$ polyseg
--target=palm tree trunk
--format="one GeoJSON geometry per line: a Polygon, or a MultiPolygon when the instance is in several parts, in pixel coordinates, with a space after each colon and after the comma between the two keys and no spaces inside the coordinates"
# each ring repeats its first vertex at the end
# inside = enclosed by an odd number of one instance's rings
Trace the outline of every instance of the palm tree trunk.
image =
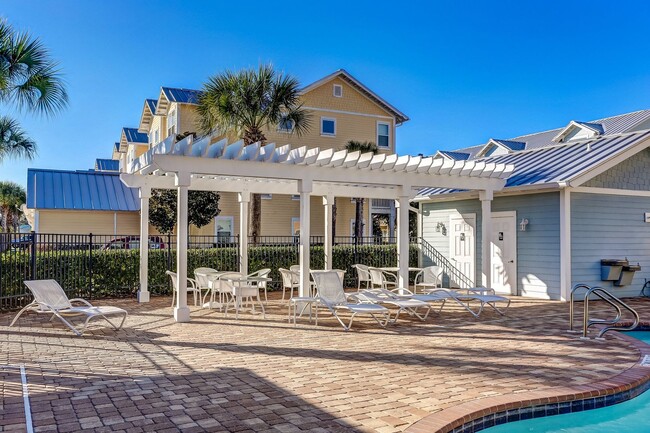
{"type": "Polygon", "coordinates": [[[253,244],[258,244],[258,236],[260,236],[261,230],[261,215],[262,211],[261,194],[251,194],[250,221],[250,232],[251,240],[253,244]]]}
{"type": "Polygon", "coordinates": [[[363,230],[364,226],[363,217],[364,198],[355,198],[356,205],[355,220],[355,236],[358,241],[362,241],[363,237],[363,230]]]}
{"type": "Polygon", "coordinates": [[[332,208],[332,243],[335,244],[336,242],[336,229],[337,215],[337,211],[336,198],[334,198],[334,200],[332,208]]]}

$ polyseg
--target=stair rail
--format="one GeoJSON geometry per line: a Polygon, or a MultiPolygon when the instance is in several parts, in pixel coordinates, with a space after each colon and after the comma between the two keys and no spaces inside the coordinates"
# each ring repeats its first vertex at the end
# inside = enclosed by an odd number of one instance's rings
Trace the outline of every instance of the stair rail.
{"type": "Polygon", "coordinates": [[[418,240],[422,253],[427,256],[437,265],[441,267],[443,271],[448,276],[450,283],[450,287],[453,283],[462,286],[458,288],[465,289],[475,287],[474,281],[457,268],[454,264],[429,243],[420,236],[418,240]]]}
{"type": "Polygon", "coordinates": [[[596,338],[602,338],[604,334],[612,330],[623,331],[629,331],[635,329],[638,325],[640,321],[640,317],[636,311],[626,303],[603,288],[598,286],[590,287],[585,284],[577,284],[572,288],[570,300],[570,331],[573,331],[575,291],[586,288],[587,290],[584,295],[583,301],[584,305],[582,338],[588,338],[588,331],[590,327],[596,324],[611,325],[603,327],[596,338]],[[589,305],[591,294],[596,296],[610,305],[616,310],[616,316],[612,319],[605,319],[589,318],[590,312],[589,305]],[[634,316],[634,320],[632,324],[628,326],[611,326],[620,322],[623,312],[621,308],[627,310],[634,316]]]}

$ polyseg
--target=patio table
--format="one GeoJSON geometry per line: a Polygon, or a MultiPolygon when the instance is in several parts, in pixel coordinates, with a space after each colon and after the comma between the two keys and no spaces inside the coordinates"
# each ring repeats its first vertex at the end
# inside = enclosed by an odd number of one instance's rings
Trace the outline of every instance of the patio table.
{"type": "Polygon", "coordinates": [[[231,273],[233,271],[219,271],[217,272],[204,272],[200,274],[205,276],[208,280],[208,285],[210,296],[210,301],[206,303],[205,299],[207,296],[207,292],[203,299],[202,308],[208,308],[210,309],[215,308],[220,309],[227,305],[220,299],[219,303],[214,301],[214,297],[215,293],[219,287],[219,276],[227,273],[231,273]]]}
{"type": "MultiPolygon", "coordinates": [[[[395,273],[399,272],[399,267],[382,267],[378,268],[380,269],[387,272],[395,273]]],[[[423,270],[423,268],[419,267],[408,267],[408,271],[411,272],[418,272],[423,270]]]]}
{"type": "MultiPolygon", "coordinates": [[[[235,299],[235,306],[236,316],[237,318],[240,310],[241,310],[242,300],[242,290],[237,290],[243,288],[255,288],[257,291],[257,297],[261,307],[263,316],[265,316],[265,312],[263,304],[259,298],[259,283],[264,282],[270,282],[273,280],[268,277],[262,277],[258,276],[252,277],[243,276],[239,278],[225,277],[224,279],[223,274],[216,277],[221,281],[225,280],[233,283],[233,289],[232,294],[235,299]],[[254,286],[249,283],[258,283],[254,286]]],[[[250,311],[255,314],[254,305],[250,311]]]]}

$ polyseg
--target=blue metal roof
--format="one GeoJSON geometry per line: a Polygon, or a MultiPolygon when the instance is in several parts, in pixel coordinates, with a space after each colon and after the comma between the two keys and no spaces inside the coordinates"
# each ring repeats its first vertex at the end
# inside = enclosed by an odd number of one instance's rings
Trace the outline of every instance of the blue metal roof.
{"type": "Polygon", "coordinates": [[[514,141],[510,140],[492,139],[495,142],[503,146],[512,151],[520,151],[525,149],[526,147],[526,143],[524,142],[514,141]]]}
{"type": "Polygon", "coordinates": [[[145,101],[148,107],[152,113],[155,113],[158,100],[156,99],[146,99],[145,101]]]}
{"type": "Polygon", "coordinates": [[[118,173],[83,171],[72,171],[37,169],[29,168],[28,172],[27,187],[27,207],[34,209],[88,210],[107,211],[137,211],[141,208],[137,189],[128,188],[121,181],[118,173]]]}
{"type": "Polygon", "coordinates": [[[451,159],[456,160],[465,160],[469,159],[470,155],[467,153],[458,152],[452,151],[446,151],[441,150],[439,153],[451,159]]]}
{"type": "Polygon", "coordinates": [[[126,138],[126,141],[130,143],[148,143],[148,134],[139,132],[137,128],[130,128],[124,127],[123,132],[126,138]]]}
{"type": "Polygon", "coordinates": [[[115,142],[114,145],[115,149],[113,149],[117,152],[121,151],[120,150],[120,144],[119,142],[115,142]]]}
{"type": "Polygon", "coordinates": [[[193,104],[197,104],[200,96],[202,92],[198,90],[166,87],[162,87],[162,91],[163,91],[167,99],[171,102],[184,103],[193,104]]]}
{"type": "MultiPolygon", "coordinates": [[[[650,139],[650,130],[629,133],[596,137],[592,139],[541,148],[537,149],[478,159],[487,163],[508,164],[514,164],[515,170],[506,182],[505,188],[535,185],[554,184],[570,181],[575,178],[602,164],[643,141],[650,139]]],[[[455,193],[463,191],[443,188],[427,188],[420,191],[418,196],[426,196],[455,193]]]]}
{"type": "Polygon", "coordinates": [[[118,160],[108,159],[96,159],[95,168],[95,170],[100,171],[119,171],[119,162],[118,160]]]}

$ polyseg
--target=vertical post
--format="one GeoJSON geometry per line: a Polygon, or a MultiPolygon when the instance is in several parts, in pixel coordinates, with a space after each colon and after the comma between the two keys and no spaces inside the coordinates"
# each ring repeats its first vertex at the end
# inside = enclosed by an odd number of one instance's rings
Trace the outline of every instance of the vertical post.
{"type": "Polygon", "coordinates": [[[247,191],[242,191],[238,196],[240,207],[240,216],[239,239],[239,272],[244,275],[248,275],[248,226],[249,206],[251,194],[247,191]]]}
{"type": "MultiPolygon", "coordinates": [[[[37,276],[36,267],[37,263],[36,258],[36,236],[37,236],[36,232],[32,230],[31,233],[31,238],[30,251],[31,255],[30,257],[31,271],[30,275],[32,280],[36,280],[36,274],[37,276]]],[[[11,241],[11,239],[9,236],[9,245],[11,241]]]]}
{"type": "Polygon", "coordinates": [[[409,206],[409,199],[410,197],[408,193],[410,189],[404,186],[401,191],[396,204],[398,208],[397,213],[397,241],[398,273],[398,287],[405,288],[409,287],[409,206]]]}
{"type": "Polygon", "coordinates": [[[395,236],[395,226],[396,212],[395,201],[390,201],[389,227],[389,243],[392,242],[392,241],[395,236]]]}
{"type": "Polygon", "coordinates": [[[333,265],[333,255],[332,257],[333,248],[332,229],[331,229],[334,198],[333,194],[329,194],[323,197],[324,213],[324,266],[325,270],[331,270],[333,265]]]}
{"type": "Polygon", "coordinates": [[[91,232],[89,235],[89,290],[89,294],[92,295],[93,283],[93,235],[91,232]]]}
{"type": "Polygon", "coordinates": [[[151,187],[140,187],[139,191],[140,201],[140,257],[139,280],[139,289],[137,295],[137,299],[139,303],[149,302],[150,298],[150,294],[148,290],[148,263],[149,241],[149,201],[151,194],[151,187]]]}
{"type": "Polygon", "coordinates": [[[177,277],[178,291],[176,299],[177,301],[174,311],[174,317],[177,322],[190,322],[190,311],[187,305],[187,256],[188,234],[188,191],[190,183],[190,173],[180,172],[176,174],[177,200],[177,277]]]}
{"type": "Polygon", "coordinates": [[[310,212],[310,194],[312,190],[312,183],[309,178],[298,181],[298,191],[300,195],[300,236],[299,253],[300,279],[299,296],[308,296],[310,289],[310,221],[311,217],[310,212]]]}
{"type": "Polygon", "coordinates": [[[560,294],[562,302],[569,299],[572,284],[571,266],[572,268],[571,251],[571,191],[566,187],[560,190],[560,294]]]}
{"type": "Polygon", "coordinates": [[[493,192],[490,190],[479,191],[479,198],[481,202],[481,208],[482,230],[481,243],[482,247],[481,252],[482,285],[486,288],[490,288],[492,283],[492,217],[491,204],[493,197],[493,192]]]}

